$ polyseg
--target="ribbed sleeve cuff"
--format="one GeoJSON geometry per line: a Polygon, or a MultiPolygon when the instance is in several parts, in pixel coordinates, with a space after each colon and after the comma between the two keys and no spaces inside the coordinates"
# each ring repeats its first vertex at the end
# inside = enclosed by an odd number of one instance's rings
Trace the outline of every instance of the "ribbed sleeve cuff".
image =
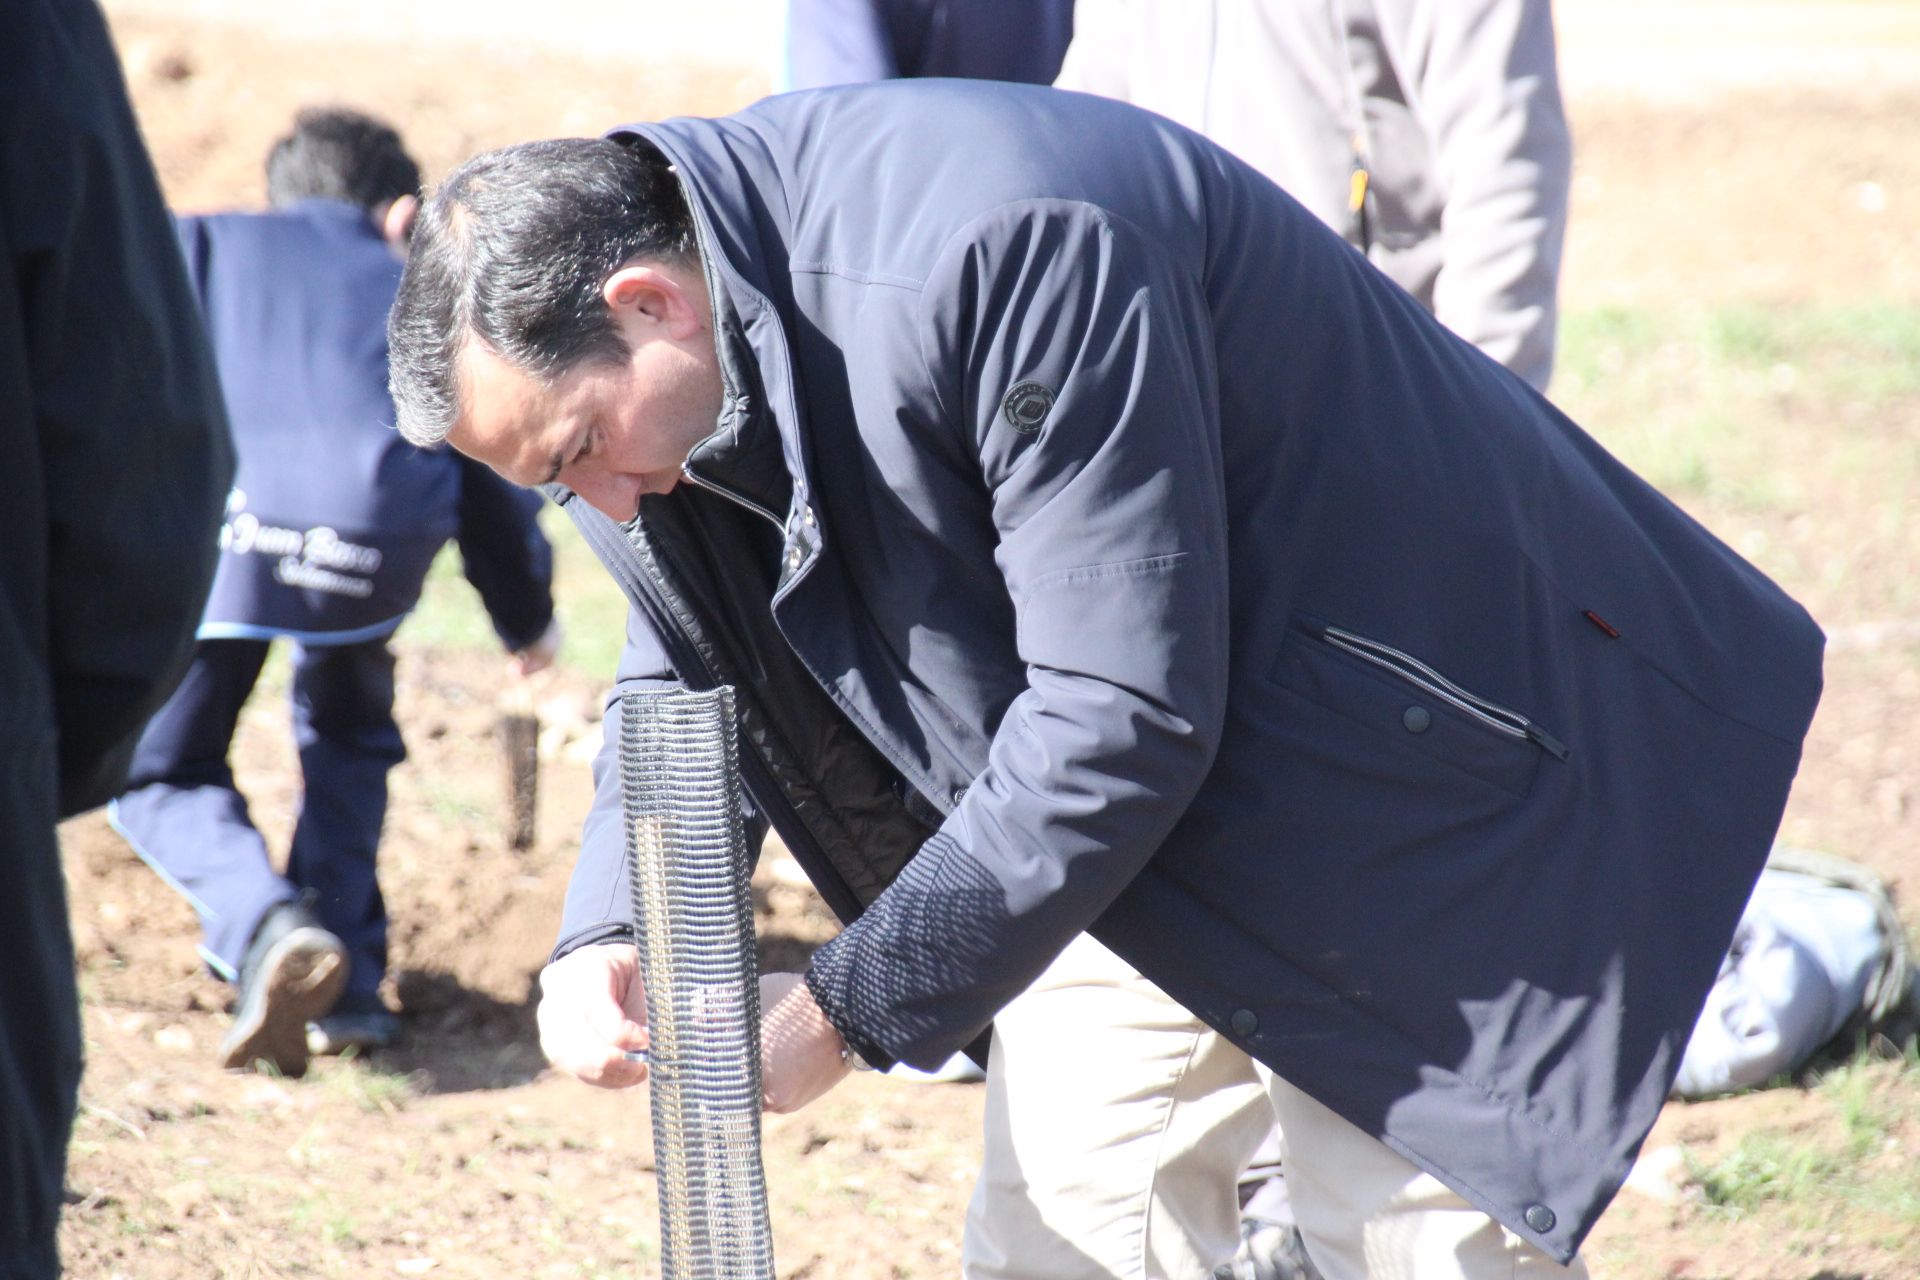
{"type": "Polygon", "coordinates": [[[846,990],[851,984],[851,970],[854,965],[856,948],[844,933],[815,952],[804,979],[816,1003],[852,1051],[875,1070],[885,1071],[899,1061],[853,1024],[838,992],[846,990]]]}
{"type": "Polygon", "coordinates": [[[602,923],[563,937],[557,942],[549,957],[550,964],[585,946],[616,942],[636,942],[635,934],[630,926],[619,923],[602,923]]]}

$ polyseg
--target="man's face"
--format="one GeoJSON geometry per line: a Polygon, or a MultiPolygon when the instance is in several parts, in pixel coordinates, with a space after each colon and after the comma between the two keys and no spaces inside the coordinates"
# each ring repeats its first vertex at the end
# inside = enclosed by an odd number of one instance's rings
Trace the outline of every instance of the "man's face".
{"type": "Polygon", "coordinates": [[[630,350],[624,359],[585,361],[550,384],[542,384],[477,341],[468,341],[460,358],[461,416],[447,439],[454,447],[516,483],[530,486],[557,480],[607,516],[624,522],[636,514],[641,494],[667,492],[681,479],[681,466],[691,449],[714,431],[722,400],[722,388],[703,284],[696,275],[666,267],[624,267],[602,290],[630,350]]]}

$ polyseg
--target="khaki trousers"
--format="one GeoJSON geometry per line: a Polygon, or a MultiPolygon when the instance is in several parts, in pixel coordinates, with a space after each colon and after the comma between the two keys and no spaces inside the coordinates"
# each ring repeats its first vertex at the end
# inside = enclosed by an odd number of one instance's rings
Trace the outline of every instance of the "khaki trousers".
{"type": "Polygon", "coordinates": [[[1236,1178],[1277,1119],[1290,1201],[1312,1258],[1328,1280],[1477,1280],[1495,1277],[1585,1277],[1580,1261],[1567,1270],[1373,1138],[1288,1084],[1199,1021],[1100,944],[1084,935],[997,1018],[988,1074],[983,1168],[967,1214],[963,1252],[965,1280],[1199,1280],[1231,1260],[1239,1244],[1236,1178]]]}

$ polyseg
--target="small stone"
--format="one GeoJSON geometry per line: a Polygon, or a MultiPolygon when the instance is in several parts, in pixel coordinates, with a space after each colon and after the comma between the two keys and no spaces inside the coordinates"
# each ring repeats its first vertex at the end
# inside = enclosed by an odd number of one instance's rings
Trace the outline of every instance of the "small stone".
{"type": "Polygon", "coordinates": [[[170,83],[181,83],[191,78],[195,73],[195,68],[185,52],[177,49],[170,49],[160,54],[154,61],[151,67],[151,73],[155,79],[170,83]]]}

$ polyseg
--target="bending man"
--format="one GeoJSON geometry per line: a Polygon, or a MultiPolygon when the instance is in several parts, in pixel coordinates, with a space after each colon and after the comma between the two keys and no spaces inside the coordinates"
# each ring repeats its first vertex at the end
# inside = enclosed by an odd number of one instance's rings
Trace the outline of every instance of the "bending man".
{"type": "MultiPolygon", "coordinates": [[[[837,1082],[851,1063],[935,1065],[992,1026],[986,1156],[964,1243],[968,1276],[1196,1276],[1238,1245],[1234,1177],[1278,1113],[1303,1235],[1326,1275],[1484,1276],[1571,1261],[1648,1131],[1779,818],[1818,692],[1821,635],[1800,607],[1503,369],[1450,333],[1277,187],[1203,138],[1124,104],[1016,86],[945,81],[780,96],[725,120],[682,120],[488,154],[456,172],[427,205],[389,329],[400,426],[417,441],[442,437],[525,485],[552,482],[633,603],[623,684],[730,682],[740,693],[746,786],[847,927],[800,975],[768,976],[768,1104],[791,1110],[837,1082]]],[[[586,1081],[621,1086],[644,1075],[621,1051],[644,1042],[610,769],[605,769],[540,1012],[549,1056],[586,1081]]]]}

